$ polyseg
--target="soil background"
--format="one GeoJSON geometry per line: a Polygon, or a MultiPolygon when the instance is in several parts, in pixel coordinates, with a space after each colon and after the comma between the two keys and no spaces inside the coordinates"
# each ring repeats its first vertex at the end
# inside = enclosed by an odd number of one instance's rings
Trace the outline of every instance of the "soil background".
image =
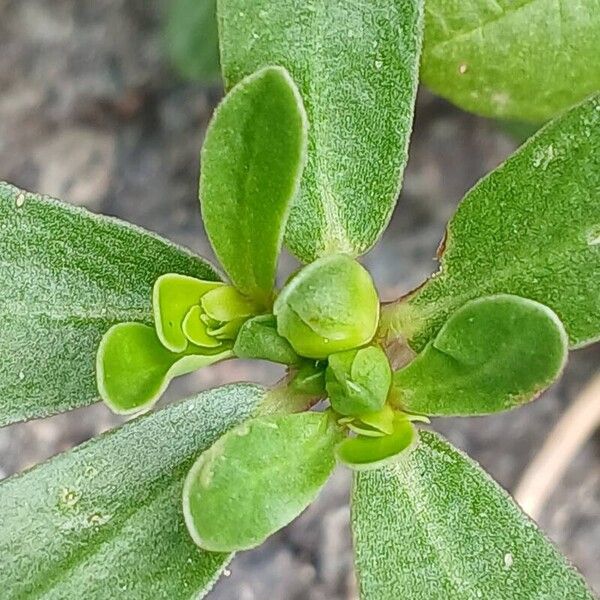
{"type": "MultiPolygon", "coordinates": [[[[208,257],[213,257],[200,221],[197,198],[198,156],[207,122],[223,90],[184,81],[173,72],[165,56],[162,29],[164,2],[145,0],[0,0],[0,179],[100,212],[117,216],[157,232],[208,257]]],[[[384,299],[393,299],[418,284],[436,268],[435,251],[447,221],[465,191],[516,148],[518,143],[493,122],[466,114],[421,89],[404,187],[393,220],[379,244],[363,260],[374,276],[384,299]]],[[[255,551],[239,554],[211,596],[217,600],[338,600],[356,598],[349,527],[348,493],[351,474],[339,469],[315,503],[302,516],[255,551]]],[[[539,449],[552,426],[600,364],[600,345],[574,352],[562,380],[533,404],[511,413],[484,418],[438,420],[432,425],[482,464],[509,491],[513,490],[524,468],[539,449]]],[[[579,454],[542,514],[540,525],[590,581],[600,591],[600,445],[597,435],[579,454]]],[[[100,404],[68,414],[0,429],[0,479],[79,443],[121,422],[100,404]]],[[[223,364],[180,381],[169,390],[167,402],[222,383],[246,379],[270,384],[279,375],[277,368],[238,361],[223,364]]],[[[296,263],[287,255],[282,262],[282,272],[289,272],[296,263]]]]}

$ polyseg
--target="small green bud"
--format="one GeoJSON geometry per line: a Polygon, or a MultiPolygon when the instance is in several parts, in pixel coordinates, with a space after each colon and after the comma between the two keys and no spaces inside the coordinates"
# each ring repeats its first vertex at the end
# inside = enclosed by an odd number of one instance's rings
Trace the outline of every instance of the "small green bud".
{"type": "Polygon", "coordinates": [[[287,339],[298,354],[309,358],[324,359],[334,353],[366,345],[373,337],[377,328],[379,316],[379,299],[370,275],[360,264],[349,256],[340,254],[324,257],[302,269],[282,290],[274,305],[279,334],[287,339]]]}
{"type": "Polygon", "coordinates": [[[362,415],[366,413],[374,413],[383,409],[391,385],[392,373],[387,356],[381,348],[374,346],[351,350],[331,355],[326,372],[326,387],[333,409],[337,412],[344,415],[362,415]]]}
{"type": "Polygon", "coordinates": [[[393,433],[394,421],[396,414],[390,405],[386,403],[381,410],[360,415],[343,417],[338,420],[338,424],[344,425],[351,431],[357,434],[373,437],[377,437],[393,433]]]}

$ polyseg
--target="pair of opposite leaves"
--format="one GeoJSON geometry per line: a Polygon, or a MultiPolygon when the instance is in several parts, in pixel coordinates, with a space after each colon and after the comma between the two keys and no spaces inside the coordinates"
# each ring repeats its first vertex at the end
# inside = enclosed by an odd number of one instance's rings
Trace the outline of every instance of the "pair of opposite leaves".
{"type": "Polygon", "coordinates": [[[233,343],[242,324],[258,310],[258,306],[231,287],[219,282],[205,281],[182,275],[166,274],[156,280],[153,290],[153,311],[155,328],[136,322],[121,323],[112,327],[102,339],[97,356],[97,377],[99,390],[103,399],[115,412],[126,414],[150,407],[162,394],[171,379],[232,356],[233,343]]]}

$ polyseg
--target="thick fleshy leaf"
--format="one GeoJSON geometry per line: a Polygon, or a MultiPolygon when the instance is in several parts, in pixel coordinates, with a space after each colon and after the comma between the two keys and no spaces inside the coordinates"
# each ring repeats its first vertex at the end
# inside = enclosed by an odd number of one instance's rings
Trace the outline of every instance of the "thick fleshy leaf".
{"type": "Polygon", "coordinates": [[[310,262],[323,254],[339,252],[360,255],[374,244],[387,224],[396,201],[406,160],[414,107],[422,32],[422,0],[382,0],[375,2],[360,0],[218,0],[222,65],[226,82],[229,87],[262,66],[278,63],[288,69],[299,87],[307,109],[309,124],[309,151],[299,198],[293,206],[286,234],[286,242],[294,254],[304,262],[310,262]]]}
{"type": "Polygon", "coordinates": [[[270,66],[248,76],[232,90],[217,109],[206,134],[201,159],[200,195],[204,223],[215,252],[232,281],[239,290],[266,305],[270,304],[277,262],[291,205],[297,193],[306,157],[307,123],[302,100],[294,83],[283,68],[270,66]]]}
{"type": "Polygon", "coordinates": [[[163,393],[172,379],[233,356],[231,345],[214,348],[201,348],[190,345],[184,353],[172,353],[161,344],[154,328],[140,323],[127,322],[115,325],[103,337],[98,349],[97,362],[97,380],[100,396],[113,411],[120,414],[128,414],[150,409],[163,393]]]}
{"type": "Polygon", "coordinates": [[[3,316],[0,331],[0,425],[29,418],[43,416],[85,405],[98,400],[95,372],[96,351],[102,335],[115,323],[126,321],[152,322],[152,286],[159,276],[168,272],[177,272],[208,280],[217,280],[218,276],[209,264],[185,250],[136,227],[46,198],[25,192],[6,184],[0,184],[0,253],[3,263],[0,272],[0,310],[3,316]]]}
{"type": "Polygon", "coordinates": [[[168,52],[175,67],[186,78],[210,83],[218,81],[220,76],[217,22],[216,15],[216,0],[171,0],[168,4],[167,24],[165,33],[168,52]]]}
{"type": "Polygon", "coordinates": [[[241,358],[247,358],[262,359],[289,365],[299,364],[300,359],[286,339],[278,334],[276,318],[272,315],[262,315],[246,321],[240,330],[235,342],[234,349],[235,355],[241,358]]]}
{"type": "Polygon", "coordinates": [[[304,412],[296,414],[256,418],[239,426],[218,440],[209,450],[205,451],[191,469],[184,486],[184,512],[187,525],[193,538],[201,548],[218,551],[230,551],[252,548],[263,542],[267,537],[287,524],[312,502],[335,466],[334,447],[340,436],[334,421],[327,413],[304,412]]]}
{"type": "Polygon", "coordinates": [[[600,70],[597,63],[600,50],[600,6],[597,0],[426,0],[425,36],[421,74],[426,85],[463,108],[486,116],[539,121],[546,120],[600,88],[600,70]]]}
{"type": "Polygon", "coordinates": [[[596,95],[545,127],[503,164],[468,193],[448,225],[447,238],[441,249],[440,272],[423,286],[396,303],[385,306],[382,316],[382,329],[404,336],[415,350],[421,350],[434,336],[451,314],[470,299],[500,293],[507,293],[533,299],[552,308],[568,330],[571,347],[583,346],[600,338],[600,295],[597,288],[600,276],[600,96],[596,95]]]}
{"type": "Polygon", "coordinates": [[[139,599],[160,598],[172,600],[203,597],[231,556],[202,551],[195,545],[187,532],[182,512],[181,499],[184,478],[196,457],[229,429],[250,416],[263,396],[262,389],[252,385],[235,385],[209,391],[150,415],[139,418],[27,472],[0,483],[0,505],[2,509],[2,526],[0,530],[0,563],[2,567],[2,598],[84,598],[92,600],[111,598],[139,599]]]}
{"type": "Polygon", "coordinates": [[[360,472],[356,475],[352,501],[352,523],[360,597],[365,600],[396,600],[407,597],[412,600],[483,599],[505,599],[517,600],[546,599],[593,600],[594,596],[583,580],[510,498],[478,465],[433,433],[421,431],[419,443],[406,458],[396,465],[375,471],[360,472]]]}
{"type": "Polygon", "coordinates": [[[366,427],[382,434],[391,434],[393,431],[395,412],[389,404],[386,404],[381,411],[374,413],[369,413],[360,416],[360,422],[362,427],[366,426],[366,427]]]}
{"type": "Polygon", "coordinates": [[[392,403],[405,410],[425,415],[479,415],[508,410],[532,400],[558,378],[566,361],[568,352],[568,340],[565,330],[558,318],[549,308],[534,301],[511,295],[497,295],[470,301],[453,314],[432,342],[407,366],[394,374],[393,382],[392,403]]]}

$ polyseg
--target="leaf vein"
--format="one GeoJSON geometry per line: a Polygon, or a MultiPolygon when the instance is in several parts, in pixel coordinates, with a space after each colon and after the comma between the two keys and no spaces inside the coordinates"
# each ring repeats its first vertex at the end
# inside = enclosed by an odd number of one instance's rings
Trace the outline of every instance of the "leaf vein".
{"type": "Polygon", "coordinates": [[[478,34],[483,38],[483,32],[487,27],[496,23],[538,2],[543,2],[546,0],[524,0],[523,3],[508,10],[503,9],[501,13],[497,14],[493,17],[482,22],[474,28],[463,31],[454,32],[447,38],[441,40],[431,47],[431,51],[434,52],[439,48],[463,38],[478,34]]]}

